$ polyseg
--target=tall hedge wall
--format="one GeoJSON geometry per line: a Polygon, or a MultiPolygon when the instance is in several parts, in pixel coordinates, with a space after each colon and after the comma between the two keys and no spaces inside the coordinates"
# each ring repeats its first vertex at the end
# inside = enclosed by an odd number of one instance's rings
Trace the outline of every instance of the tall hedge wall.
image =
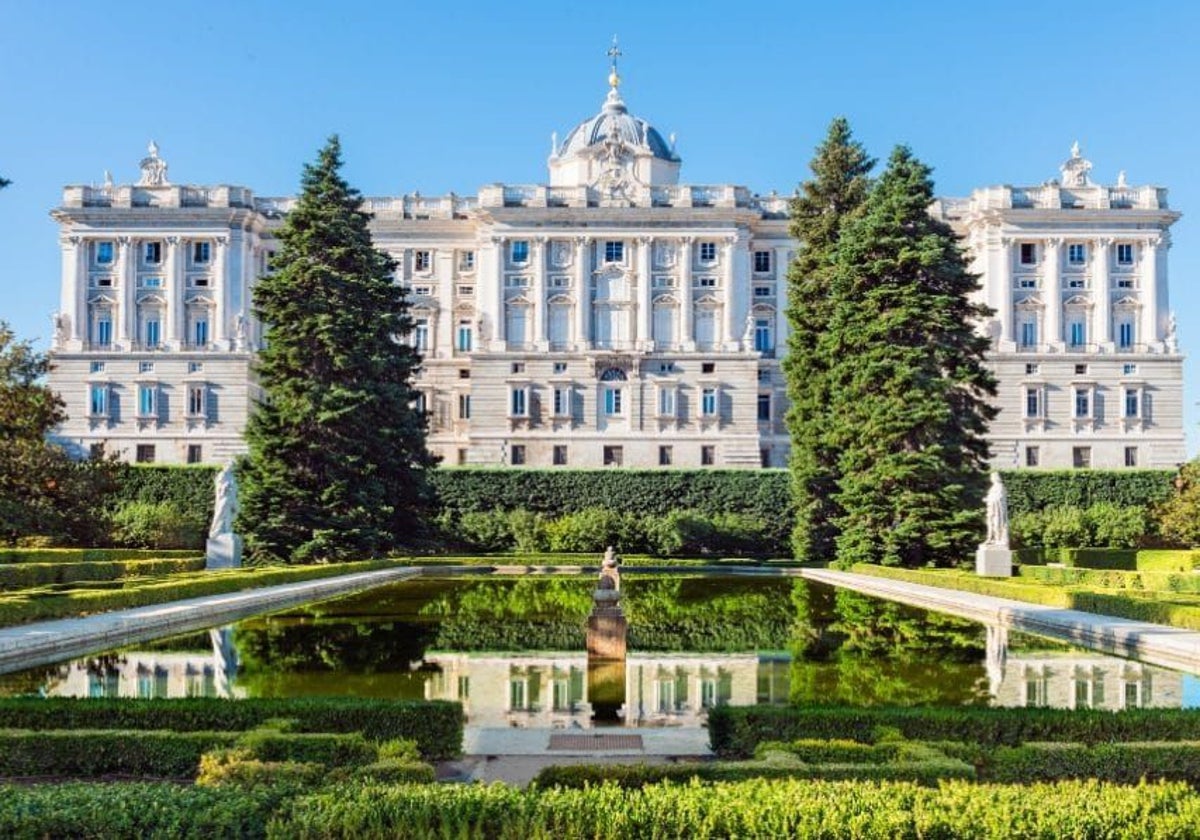
{"type": "MultiPolygon", "coordinates": [[[[789,475],[785,470],[567,470],[453,468],[433,471],[430,476],[440,507],[457,514],[472,511],[525,509],[554,516],[596,506],[637,514],[662,515],[674,510],[694,510],[706,513],[740,512],[770,521],[792,516],[789,475]]],[[[1173,470],[1013,470],[1003,472],[1012,516],[1058,504],[1085,508],[1105,500],[1121,506],[1138,506],[1163,500],[1172,492],[1173,470]]],[[[123,472],[115,501],[176,502],[188,509],[199,508],[211,516],[215,467],[132,466],[123,472]]]]}

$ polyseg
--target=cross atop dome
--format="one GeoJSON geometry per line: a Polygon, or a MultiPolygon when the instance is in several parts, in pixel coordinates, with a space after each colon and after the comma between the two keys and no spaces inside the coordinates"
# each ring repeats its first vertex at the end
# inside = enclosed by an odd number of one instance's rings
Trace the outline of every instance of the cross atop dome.
{"type": "Polygon", "coordinates": [[[619,86],[621,81],[618,72],[618,59],[623,55],[619,48],[617,35],[614,33],[612,44],[606,53],[611,58],[610,74],[608,79],[611,89],[616,90],[619,86]]]}

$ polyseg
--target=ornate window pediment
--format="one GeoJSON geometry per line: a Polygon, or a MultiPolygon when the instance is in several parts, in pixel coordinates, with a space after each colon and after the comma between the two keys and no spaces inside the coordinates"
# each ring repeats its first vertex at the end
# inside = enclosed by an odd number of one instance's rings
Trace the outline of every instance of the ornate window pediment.
{"type": "Polygon", "coordinates": [[[677,297],[670,293],[664,293],[656,296],[652,301],[652,305],[657,306],[675,306],[679,305],[679,301],[677,297]]]}
{"type": "Polygon", "coordinates": [[[712,294],[705,294],[695,299],[694,304],[701,307],[716,307],[721,305],[721,300],[716,296],[712,294]]]}
{"type": "Polygon", "coordinates": [[[511,306],[524,306],[528,307],[533,305],[532,301],[522,293],[512,298],[506,299],[506,305],[511,306]]]}
{"type": "Polygon", "coordinates": [[[549,298],[547,302],[551,305],[569,305],[573,304],[573,300],[570,296],[563,294],[556,294],[549,298]]]}
{"type": "Polygon", "coordinates": [[[114,305],[118,302],[114,297],[105,293],[100,293],[89,296],[88,300],[88,304],[97,304],[114,305]]]}
{"type": "Polygon", "coordinates": [[[1042,300],[1036,296],[1031,295],[1016,302],[1015,308],[1025,310],[1039,310],[1045,307],[1042,300]]]}
{"type": "Polygon", "coordinates": [[[763,317],[770,317],[775,315],[777,311],[775,307],[768,304],[759,303],[752,307],[751,312],[754,316],[763,317]]]}
{"type": "Polygon", "coordinates": [[[164,306],[166,305],[166,300],[160,294],[154,293],[140,295],[137,300],[139,305],[164,306]]]}
{"type": "Polygon", "coordinates": [[[1126,296],[1114,302],[1112,307],[1115,309],[1122,309],[1131,310],[1138,309],[1142,306],[1140,302],[1137,298],[1130,296],[1126,296]]]}
{"type": "Polygon", "coordinates": [[[1093,304],[1090,298],[1080,295],[1076,295],[1067,299],[1063,305],[1066,308],[1090,308],[1093,304]]]}

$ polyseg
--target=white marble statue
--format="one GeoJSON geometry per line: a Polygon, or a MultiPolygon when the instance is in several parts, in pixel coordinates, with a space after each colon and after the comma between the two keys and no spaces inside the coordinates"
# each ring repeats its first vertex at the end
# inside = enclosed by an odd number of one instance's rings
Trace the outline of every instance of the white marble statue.
{"type": "Polygon", "coordinates": [[[239,510],[237,497],[238,489],[233,467],[233,460],[226,463],[215,479],[215,495],[214,514],[209,533],[210,540],[220,536],[233,533],[233,524],[239,510]]]}
{"type": "Polygon", "coordinates": [[[1001,547],[1007,549],[1009,545],[1009,528],[1007,506],[1007,494],[999,473],[991,472],[991,485],[985,499],[987,515],[987,536],[984,545],[1001,547]]]}

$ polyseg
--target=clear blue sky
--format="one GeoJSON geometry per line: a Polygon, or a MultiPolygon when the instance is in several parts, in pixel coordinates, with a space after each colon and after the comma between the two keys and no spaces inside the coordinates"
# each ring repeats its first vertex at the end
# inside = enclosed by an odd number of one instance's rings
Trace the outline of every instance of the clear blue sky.
{"type": "MultiPolygon", "coordinates": [[[[1078,138],[1098,180],[1112,183],[1123,168],[1131,183],[1167,185],[1172,206],[1183,211],[1170,253],[1171,295],[1184,351],[1200,356],[1200,167],[1197,163],[1200,4],[1188,2],[896,2],[737,4],[726,2],[649,3],[295,2],[46,2],[0,1],[0,174],[15,182],[0,194],[0,317],[43,347],[58,300],[60,265],[56,229],[49,217],[64,184],[100,182],[107,167],[119,182],[134,181],[149,138],[158,141],[175,183],[239,183],[262,195],[293,194],[301,167],[331,132],[342,135],[349,179],[367,195],[469,193],[488,182],[543,182],[551,131],[565,132],[598,109],[606,90],[606,50],[614,32],[621,36],[623,93],[632,111],[678,139],[685,182],[743,184],[757,191],[792,191],[832,116],[846,114],[857,134],[880,159],[901,141],[934,167],[940,195],[966,195],[974,187],[998,183],[1037,184],[1053,176],[1078,138]]],[[[1195,359],[1186,367],[1189,452],[1197,451],[1200,390],[1195,359]]]]}

